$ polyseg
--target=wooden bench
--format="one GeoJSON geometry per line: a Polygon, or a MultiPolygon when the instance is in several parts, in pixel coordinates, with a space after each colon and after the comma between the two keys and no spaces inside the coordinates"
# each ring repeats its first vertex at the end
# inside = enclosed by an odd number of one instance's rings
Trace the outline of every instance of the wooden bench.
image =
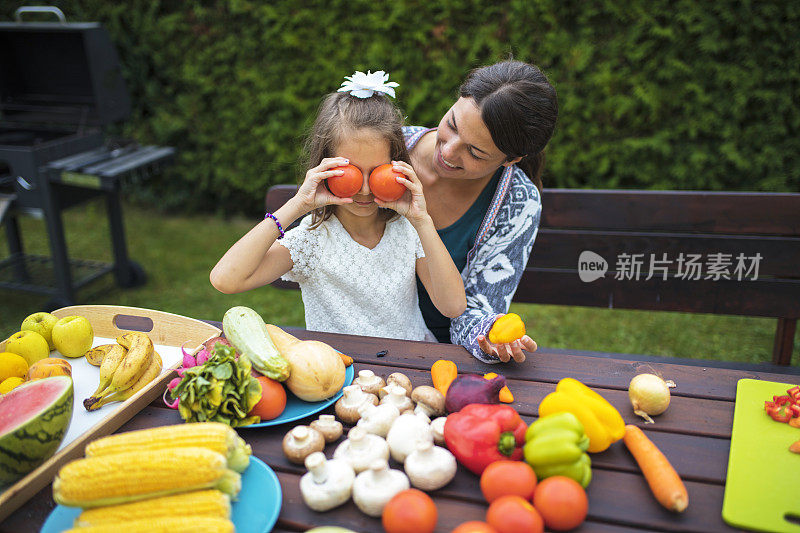
{"type": "MultiPolygon", "coordinates": [[[[533,254],[514,297],[515,302],[642,310],[721,314],[777,318],[777,325],[773,350],[773,364],[790,365],[797,322],[800,317],[800,193],[731,193],[692,191],[664,191],[545,189],[543,193],[544,211],[533,254]]],[[[294,185],[278,185],[269,189],[266,198],[266,209],[273,212],[295,193],[294,185]]],[[[278,281],[276,287],[293,287],[297,285],[278,281]]]]}

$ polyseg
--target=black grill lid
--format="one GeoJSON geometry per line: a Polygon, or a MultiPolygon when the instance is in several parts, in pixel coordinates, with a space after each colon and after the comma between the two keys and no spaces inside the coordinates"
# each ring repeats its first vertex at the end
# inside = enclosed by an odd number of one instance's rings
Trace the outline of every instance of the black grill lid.
{"type": "Polygon", "coordinates": [[[130,113],[130,100],[121,72],[117,53],[105,29],[98,23],[1,22],[0,30],[0,118],[4,122],[35,124],[49,123],[83,125],[103,125],[126,119],[130,113]]]}

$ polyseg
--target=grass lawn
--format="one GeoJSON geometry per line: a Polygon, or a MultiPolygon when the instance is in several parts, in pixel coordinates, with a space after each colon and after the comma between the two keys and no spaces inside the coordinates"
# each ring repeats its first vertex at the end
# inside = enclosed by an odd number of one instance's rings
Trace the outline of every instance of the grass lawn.
{"type": "MultiPolygon", "coordinates": [[[[133,289],[119,289],[110,274],[78,291],[78,302],[88,304],[112,304],[151,308],[202,319],[220,320],[227,309],[235,305],[244,305],[254,308],[269,322],[283,325],[304,326],[303,307],[299,292],[265,287],[245,294],[227,295],[217,292],[207,280],[210,269],[233,242],[250,228],[255,221],[240,219],[225,220],[206,214],[172,216],[126,204],[124,214],[130,256],[144,267],[149,277],[146,285],[133,289]]],[[[512,310],[523,317],[531,335],[541,346],[747,362],[770,362],[776,323],[774,319],[551,306],[513,303],[512,310]]],[[[110,235],[103,202],[93,201],[67,211],[64,220],[70,257],[111,262],[110,235]]],[[[41,310],[48,297],[0,289],[0,338],[5,338],[17,331],[21,322],[28,314],[41,310]]],[[[25,252],[49,255],[44,221],[22,216],[20,223],[25,252]]],[[[7,242],[4,230],[0,234],[0,258],[7,257],[7,242]]],[[[800,365],[800,336],[796,335],[793,365],[800,365]]]]}

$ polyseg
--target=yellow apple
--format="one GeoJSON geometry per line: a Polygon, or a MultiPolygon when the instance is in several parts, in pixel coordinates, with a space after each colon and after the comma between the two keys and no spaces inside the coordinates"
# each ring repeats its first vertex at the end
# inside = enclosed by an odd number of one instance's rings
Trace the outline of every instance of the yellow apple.
{"type": "Polygon", "coordinates": [[[81,357],[92,347],[94,339],[94,335],[92,327],[90,323],[85,317],[79,316],[70,316],[59,319],[53,327],[52,333],[52,337],[55,347],[63,356],[72,358],[81,357]]]}
{"type": "Polygon", "coordinates": [[[42,359],[48,357],[50,352],[48,344],[45,338],[38,333],[26,330],[18,332],[9,337],[6,343],[5,351],[16,354],[24,358],[27,362],[29,366],[42,359]]]}
{"type": "Polygon", "coordinates": [[[50,313],[44,312],[37,312],[26,317],[22,322],[20,330],[27,330],[36,332],[43,336],[48,343],[51,352],[55,347],[52,341],[52,331],[53,327],[58,320],[56,316],[50,313]]]}

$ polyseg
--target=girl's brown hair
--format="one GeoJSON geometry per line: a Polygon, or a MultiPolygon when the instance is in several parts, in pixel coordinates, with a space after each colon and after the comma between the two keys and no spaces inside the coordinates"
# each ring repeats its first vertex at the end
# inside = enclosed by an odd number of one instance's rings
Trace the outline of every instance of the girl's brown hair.
{"type": "MultiPolygon", "coordinates": [[[[343,92],[337,92],[327,95],[322,103],[305,145],[307,157],[306,168],[312,168],[320,164],[324,158],[336,157],[335,150],[343,137],[358,129],[369,129],[381,136],[389,142],[391,159],[395,161],[411,162],[402,132],[403,118],[401,111],[384,95],[376,94],[368,98],[359,98],[343,92]]],[[[317,227],[334,213],[335,206],[328,205],[313,211],[311,229],[317,227]]],[[[380,209],[380,213],[387,220],[397,214],[393,211],[388,209],[380,209]]]]}
{"type": "Polygon", "coordinates": [[[541,177],[545,162],[544,148],[553,134],[558,115],[558,105],[556,91],[547,78],[536,66],[519,61],[509,60],[473,70],[460,87],[460,96],[473,98],[481,111],[482,118],[488,129],[496,146],[507,156],[507,160],[523,157],[517,164],[541,191],[542,187],[541,177]]]}

